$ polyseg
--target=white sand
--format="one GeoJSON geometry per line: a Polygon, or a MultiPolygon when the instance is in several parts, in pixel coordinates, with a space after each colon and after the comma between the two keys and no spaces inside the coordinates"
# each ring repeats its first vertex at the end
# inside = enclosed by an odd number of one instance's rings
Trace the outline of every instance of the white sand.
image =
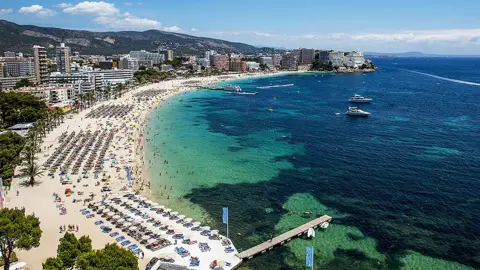
{"type": "MultiPolygon", "coordinates": [[[[97,217],[89,219],[79,213],[80,209],[86,208],[82,202],[72,203],[74,198],[85,200],[90,192],[96,195],[95,201],[100,200],[103,194],[100,190],[101,186],[95,186],[95,182],[101,179],[94,179],[92,170],[89,177],[77,182],[81,175],[69,175],[74,183],[70,185],[62,185],[59,180],[58,170],[53,179],[48,176],[48,169],[43,176],[37,179],[42,183],[33,187],[23,187],[18,184],[25,179],[15,179],[5,201],[5,207],[25,207],[27,213],[33,213],[40,218],[42,233],[39,247],[27,251],[17,250],[17,255],[21,261],[27,262],[29,269],[42,269],[41,265],[48,257],[55,257],[59,240],[64,234],[59,232],[59,226],[73,224],[79,226],[79,231],[74,233],[79,237],[83,235],[89,235],[94,249],[102,248],[106,244],[115,242],[114,238],[101,232],[94,222],[103,218],[97,217]],[[60,215],[52,196],[54,192],[61,195],[67,214],[60,215]],[[63,193],[68,186],[76,193],[68,198],[63,193]],[[80,191],[84,192],[83,196],[76,195],[80,191]],[[20,196],[15,196],[18,189],[20,196]],[[90,186],[83,187],[84,183],[90,186]]],[[[142,146],[136,142],[141,142],[142,125],[152,108],[159,104],[156,97],[152,98],[147,102],[138,103],[132,96],[136,93],[151,89],[168,89],[167,94],[160,98],[165,99],[188,89],[184,86],[187,81],[200,81],[202,85],[212,84],[233,77],[217,76],[166,81],[141,87],[131,91],[120,98],[102,102],[77,114],[69,115],[62,124],[49,133],[41,146],[42,152],[38,154],[38,164],[42,165],[59,145],[58,140],[60,135],[65,131],[78,133],[82,130],[87,131],[104,130],[108,122],[111,123],[111,127],[119,129],[108,149],[105,158],[114,157],[120,162],[120,167],[125,165],[140,168],[143,160],[142,146]],[[130,111],[124,119],[116,118],[85,118],[86,114],[103,104],[128,105],[134,105],[134,109],[130,111]],[[44,151],[45,146],[48,150],[44,151]]],[[[111,177],[110,187],[113,193],[119,193],[120,188],[128,185],[124,168],[117,173],[115,167],[110,167],[110,161],[104,163],[104,172],[111,177]]],[[[142,270],[153,254],[131,238],[126,238],[140,246],[145,252],[145,259],[139,261],[139,266],[142,270]]],[[[201,260],[201,270],[210,263],[212,256],[205,256],[192,252],[192,255],[199,256],[201,260]]],[[[137,184],[149,182],[144,175],[136,175],[137,184]]],[[[224,254],[222,246],[213,248],[209,253],[218,252],[219,256],[224,254]],[[221,252],[217,251],[221,248],[221,252]]],[[[230,254],[230,262],[235,263],[239,262],[230,254]]],[[[239,78],[253,75],[233,75],[239,78]]],[[[161,250],[155,253],[166,253],[161,250]]],[[[182,265],[189,260],[184,259],[182,265]]],[[[198,241],[202,240],[199,235],[198,241]]],[[[127,189],[132,191],[133,187],[127,189]]],[[[111,226],[107,221],[106,225],[111,226]]],[[[168,248],[173,249],[174,245],[168,248]]]]}

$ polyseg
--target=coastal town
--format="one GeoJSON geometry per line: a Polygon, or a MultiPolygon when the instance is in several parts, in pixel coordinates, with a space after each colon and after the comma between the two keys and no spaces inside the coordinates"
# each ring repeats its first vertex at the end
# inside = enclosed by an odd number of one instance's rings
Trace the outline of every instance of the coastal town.
{"type": "MultiPolygon", "coordinates": [[[[176,56],[172,50],[165,49],[132,51],[124,55],[100,56],[82,55],[61,43],[52,50],[35,45],[30,53],[6,52],[0,60],[0,91],[3,112],[0,138],[10,150],[1,157],[1,205],[7,215],[19,215],[32,220],[33,230],[20,232],[33,241],[30,245],[21,246],[13,236],[2,251],[3,265],[12,265],[12,269],[62,269],[74,266],[82,270],[82,256],[93,256],[90,251],[118,253],[129,261],[131,269],[234,269],[245,259],[251,258],[250,251],[240,254],[227,236],[220,234],[218,230],[175,211],[175,205],[160,205],[151,200],[150,191],[151,183],[148,179],[144,145],[146,123],[152,110],[166,102],[172,96],[198,89],[217,89],[216,83],[237,79],[260,76],[269,76],[299,71],[348,72],[368,72],[375,69],[369,60],[365,60],[361,52],[316,51],[312,49],[301,49],[274,55],[243,55],[231,53],[220,53],[210,50],[199,56],[176,56]],[[88,247],[67,261],[62,251],[64,245],[79,245],[83,243],[88,247]]],[[[279,239],[275,242],[262,244],[251,249],[254,254],[285,240],[279,239]]],[[[312,223],[292,234],[307,233],[307,229],[321,225],[312,223]]],[[[322,226],[328,226],[329,216],[322,220],[322,226]]]]}

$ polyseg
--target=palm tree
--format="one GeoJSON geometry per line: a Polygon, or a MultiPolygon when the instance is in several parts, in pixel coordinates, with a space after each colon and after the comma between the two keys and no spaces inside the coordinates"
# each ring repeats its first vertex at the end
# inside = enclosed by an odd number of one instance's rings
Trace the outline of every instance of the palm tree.
{"type": "Polygon", "coordinates": [[[33,187],[37,182],[35,179],[37,177],[43,176],[44,171],[39,165],[34,162],[28,162],[20,171],[20,172],[23,177],[27,177],[30,179],[27,181],[28,185],[29,185],[33,187]]]}

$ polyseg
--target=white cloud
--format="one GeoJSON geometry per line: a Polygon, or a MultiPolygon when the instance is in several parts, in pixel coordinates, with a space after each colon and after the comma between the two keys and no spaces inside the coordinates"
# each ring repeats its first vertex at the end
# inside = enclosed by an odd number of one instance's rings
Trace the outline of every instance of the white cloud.
{"type": "Polygon", "coordinates": [[[10,8],[8,9],[0,9],[0,15],[9,14],[13,12],[14,11],[10,8]]]}
{"type": "Polygon", "coordinates": [[[138,18],[128,13],[126,13],[122,15],[112,16],[101,16],[94,19],[95,22],[112,28],[125,29],[139,30],[156,29],[161,29],[161,23],[157,21],[143,18],[138,18]]]}
{"type": "Polygon", "coordinates": [[[195,32],[199,30],[195,28],[191,28],[190,30],[191,32],[195,32]]]}
{"type": "MultiPolygon", "coordinates": [[[[100,1],[86,1],[73,5],[66,6],[62,11],[66,13],[84,15],[92,15],[96,17],[92,20],[97,23],[111,28],[124,30],[125,29],[136,30],[157,29],[161,29],[162,25],[159,21],[145,18],[140,18],[133,15],[128,12],[123,13],[111,3],[100,1]]],[[[129,2],[124,2],[125,5],[129,6],[134,3],[129,2]]]]}
{"type": "Polygon", "coordinates": [[[54,11],[43,7],[43,6],[35,4],[35,5],[23,7],[22,6],[19,10],[19,12],[25,14],[33,14],[41,18],[53,16],[56,14],[54,11]]]}
{"type": "Polygon", "coordinates": [[[176,32],[181,32],[183,31],[180,27],[176,26],[167,26],[163,27],[164,32],[165,31],[176,32]]]}
{"type": "Polygon", "coordinates": [[[114,15],[119,13],[119,11],[114,5],[114,4],[101,1],[99,2],[95,2],[83,1],[85,2],[81,2],[76,5],[67,7],[62,10],[67,13],[78,14],[93,14],[101,16],[109,16],[114,15]]]}
{"type": "Polygon", "coordinates": [[[71,3],[59,3],[61,4],[54,5],[54,7],[61,8],[65,8],[73,6],[71,3]]]}

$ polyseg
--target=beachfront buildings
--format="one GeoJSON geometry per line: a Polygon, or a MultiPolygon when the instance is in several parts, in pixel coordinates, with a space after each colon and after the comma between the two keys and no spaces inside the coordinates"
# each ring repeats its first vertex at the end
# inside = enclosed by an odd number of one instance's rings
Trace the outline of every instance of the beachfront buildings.
{"type": "Polygon", "coordinates": [[[71,71],[70,60],[70,48],[66,46],[65,45],[64,43],[60,43],[60,45],[56,47],[56,52],[55,54],[56,58],[56,62],[57,72],[65,73],[69,73],[71,71]]]}
{"type": "Polygon", "coordinates": [[[217,54],[215,55],[211,55],[210,58],[210,65],[220,71],[229,71],[229,59],[228,55],[217,54]]]}
{"type": "Polygon", "coordinates": [[[0,90],[7,90],[12,89],[15,87],[16,83],[23,79],[26,79],[30,81],[30,82],[34,82],[36,81],[36,77],[33,75],[29,76],[19,77],[1,77],[0,75],[0,90]]]}
{"type": "Polygon", "coordinates": [[[280,67],[282,58],[281,54],[276,54],[272,55],[272,62],[273,66],[278,67],[280,67]]]}
{"type": "Polygon", "coordinates": [[[36,82],[40,84],[47,83],[48,83],[49,79],[49,72],[47,60],[47,52],[45,48],[40,46],[35,45],[33,48],[34,50],[34,68],[36,80],[36,82]]]}
{"type": "Polygon", "coordinates": [[[4,68],[4,73],[5,77],[26,77],[34,75],[35,71],[34,70],[34,64],[30,59],[20,58],[7,58],[3,60],[4,68]]]}
{"type": "Polygon", "coordinates": [[[260,64],[266,65],[270,67],[271,67],[275,66],[273,64],[273,58],[271,57],[260,57],[259,60],[260,64]]]}
{"type": "Polygon", "coordinates": [[[232,54],[229,61],[229,71],[240,72],[242,72],[242,62],[241,58],[232,54]]]}
{"type": "Polygon", "coordinates": [[[298,58],[297,60],[297,55],[294,51],[293,53],[287,53],[284,55],[283,55],[281,63],[281,68],[287,70],[297,70],[297,64],[298,58]]]}
{"type": "Polygon", "coordinates": [[[165,49],[158,49],[158,53],[164,55],[164,61],[169,60],[167,61],[172,61],[174,57],[173,52],[173,50],[165,49]]]}
{"type": "Polygon", "coordinates": [[[248,71],[252,71],[259,70],[260,68],[260,64],[256,62],[251,61],[247,61],[246,64],[246,68],[248,71]]]}
{"type": "Polygon", "coordinates": [[[130,57],[131,56],[127,56],[122,58],[119,60],[119,69],[126,70],[138,70],[140,66],[139,67],[138,59],[130,57]]]}
{"type": "Polygon", "coordinates": [[[15,52],[6,51],[5,53],[4,51],[4,57],[9,58],[15,58],[16,56],[15,52]]]}
{"type": "Polygon", "coordinates": [[[145,62],[143,63],[151,63],[150,66],[154,64],[160,64],[164,62],[167,58],[166,58],[165,54],[160,53],[148,52],[144,50],[140,50],[142,51],[131,51],[129,54],[131,58],[136,59],[139,61],[147,61],[145,62]],[[152,61],[150,62],[146,62],[148,61],[152,61]]]}
{"type": "Polygon", "coordinates": [[[33,95],[41,99],[49,105],[57,106],[62,108],[67,105],[72,103],[72,101],[76,99],[77,95],[75,92],[73,87],[69,85],[63,85],[61,86],[46,86],[26,87],[20,88],[14,91],[17,92],[24,93],[28,93],[33,95]]]}
{"type": "Polygon", "coordinates": [[[307,65],[312,64],[315,56],[315,50],[313,49],[308,49],[302,48],[300,51],[300,59],[296,59],[298,60],[299,64],[307,65]]]}
{"type": "Polygon", "coordinates": [[[347,52],[342,52],[330,50],[331,51],[321,50],[318,57],[321,64],[327,65],[331,65],[335,68],[343,67],[350,68],[358,68],[367,62],[366,61],[362,52],[357,51],[347,52]]]}

